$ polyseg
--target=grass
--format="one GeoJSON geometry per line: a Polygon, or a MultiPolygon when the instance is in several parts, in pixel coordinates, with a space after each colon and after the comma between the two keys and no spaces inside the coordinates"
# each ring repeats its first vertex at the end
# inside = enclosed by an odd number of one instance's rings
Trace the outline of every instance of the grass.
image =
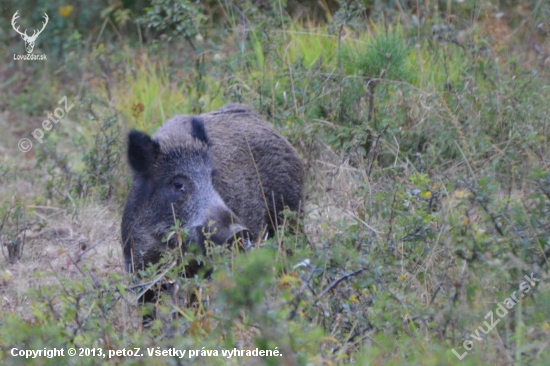
{"type": "MultiPolygon", "coordinates": [[[[200,56],[180,41],[171,47],[149,44],[138,47],[98,43],[48,79],[46,70],[24,66],[31,75],[51,80],[2,104],[1,123],[15,140],[28,135],[42,120],[48,109],[54,108],[60,97],[44,98],[49,88],[75,102],[75,110],[45,135],[45,143],[22,155],[10,140],[1,135],[0,190],[0,225],[5,261],[0,262],[1,313],[0,318],[0,358],[14,364],[26,362],[9,354],[13,346],[22,349],[97,347],[105,352],[140,347],[146,356],[148,349],[178,349],[197,352],[190,362],[202,364],[423,364],[545,364],[549,356],[548,257],[550,250],[549,94],[547,65],[523,44],[536,33],[537,16],[520,18],[526,22],[504,41],[488,31],[492,20],[479,18],[439,37],[442,20],[434,16],[420,26],[404,20],[396,24],[371,23],[365,28],[346,26],[340,32],[319,26],[286,23],[285,28],[250,27],[247,42],[237,42],[238,29],[228,35],[235,43],[214,38],[203,40],[200,56]],[[123,272],[119,233],[121,209],[129,183],[129,171],[124,161],[125,132],[134,127],[151,133],[173,114],[207,112],[230,102],[247,103],[261,112],[299,151],[309,167],[303,234],[291,235],[285,222],[277,236],[244,255],[214,247],[208,259],[215,268],[213,280],[179,278],[170,258],[147,272],[151,280],[163,272],[167,280],[179,282],[178,302],[166,295],[156,304],[160,315],[148,329],[143,329],[131,278],[123,272]],[[516,291],[531,272],[539,280],[481,341],[476,339],[476,329],[486,329],[486,315],[516,291]],[[209,357],[201,351],[277,349],[281,357],[209,357]],[[460,361],[452,350],[469,353],[460,361]]],[[[177,364],[174,357],[106,357],[108,364],[177,364]]],[[[97,364],[95,357],[64,358],[62,363],[97,364]]],[[[38,364],[59,364],[59,358],[34,360],[38,364]]],[[[546,38],[538,37],[542,50],[549,45],[546,38]]]]}

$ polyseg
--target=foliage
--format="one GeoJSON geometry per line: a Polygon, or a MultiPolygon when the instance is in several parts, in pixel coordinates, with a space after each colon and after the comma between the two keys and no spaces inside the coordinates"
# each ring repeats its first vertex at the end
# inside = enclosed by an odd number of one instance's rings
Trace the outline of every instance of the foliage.
{"type": "Polygon", "coordinates": [[[204,9],[201,1],[183,0],[153,0],[150,7],[145,9],[145,15],[141,18],[137,20],[159,35],[162,34],[166,40],[170,41],[174,37],[178,37],[182,36],[187,39],[190,39],[199,33],[205,18],[203,14],[204,9]]]}
{"type": "Polygon", "coordinates": [[[403,37],[396,33],[392,32],[385,35],[379,34],[374,38],[371,39],[362,52],[359,48],[353,51],[345,48],[344,56],[347,74],[359,73],[359,75],[370,79],[385,78],[392,80],[410,82],[412,79],[412,72],[409,57],[411,51],[408,46],[404,43],[403,37]]]}
{"type": "MultiPolygon", "coordinates": [[[[284,11],[292,5],[276,1],[196,2],[187,1],[154,1],[147,5],[112,2],[101,7],[106,34],[86,46],[79,36],[66,46],[67,56],[56,70],[29,64],[0,70],[15,73],[6,85],[14,95],[0,103],[4,117],[19,128],[12,138],[33,130],[63,94],[79,106],[27,155],[14,155],[11,163],[0,163],[1,203],[1,242],[4,250],[25,238],[24,250],[8,256],[0,265],[0,291],[4,310],[0,316],[0,357],[10,363],[27,361],[8,355],[12,347],[31,349],[80,347],[97,348],[105,352],[130,348],[199,350],[192,358],[119,356],[105,359],[109,364],[175,364],[189,362],[204,364],[456,364],[467,340],[475,342],[462,362],[466,364],[545,364],[549,356],[548,262],[550,242],[549,110],[547,4],[479,2],[430,2],[408,6],[407,2],[343,1],[335,14],[327,14],[328,25],[314,19],[295,21],[284,11]],[[134,278],[124,273],[120,254],[100,249],[110,244],[120,249],[119,236],[93,241],[87,230],[110,233],[118,231],[118,220],[92,229],[84,214],[89,207],[99,207],[119,218],[130,179],[122,158],[127,130],[135,128],[151,133],[173,114],[211,111],[229,102],[247,103],[258,110],[296,147],[308,165],[307,199],[301,228],[289,214],[276,236],[243,253],[235,248],[209,247],[206,254],[181,245],[186,234],[177,221],[170,230],[180,245],[134,278]],[[540,280],[480,341],[473,337],[499,303],[510,297],[531,274],[540,280]],[[279,350],[281,357],[205,357],[200,351],[256,349],[279,350]],[[148,289],[165,289],[149,307],[138,306],[137,299],[148,289]],[[127,27],[139,18],[142,29],[151,29],[138,45],[127,27]],[[62,230],[83,232],[85,249],[62,236],[62,230]],[[194,263],[204,264],[199,276],[185,278],[185,268],[194,263]],[[25,84],[22,70],[40,83],[34,89],[25,84]],[[148,327],[141,327],[142,314],[157,314],[148,327]]],[[[59,29],[67,34],[78,29],[86,7],[75,6],[59,29]]],[[[97,358],[62,358],[65,363],[97,364],[97,358]]],[[[40,358],[43,365],[61,360],[40,358]]],[[[13,144],[0,138],[9,152],[13,144]]]]}

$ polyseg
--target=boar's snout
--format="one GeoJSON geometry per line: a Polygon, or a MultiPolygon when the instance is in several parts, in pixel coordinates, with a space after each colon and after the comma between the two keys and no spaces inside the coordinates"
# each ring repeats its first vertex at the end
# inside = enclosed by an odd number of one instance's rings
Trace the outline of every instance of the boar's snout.
{"type": "Polygon", "coordinates": [[[229,234],[226,238],[224,243],[229,245],[236,244],[241,246],[242,248],[247,249],[252,246],[250,239],[250,231],[245,227],[239,224],[232,224],[229,229],[229,234]]]}
{"type": "Polygon", "coordinates": [[[240,223],[238,217],[231,212],[226,206],[222,204],[212,209],[210,214],[206,220],[201,224],[192,228],[191,232],[195,234],[196,240],[199,245],[203,246],[207,240],[212,242],[217,245],[227,245],[238,244],[245,249],[251,246],[250,239],[251,235],[249,229],[240,223]]]}

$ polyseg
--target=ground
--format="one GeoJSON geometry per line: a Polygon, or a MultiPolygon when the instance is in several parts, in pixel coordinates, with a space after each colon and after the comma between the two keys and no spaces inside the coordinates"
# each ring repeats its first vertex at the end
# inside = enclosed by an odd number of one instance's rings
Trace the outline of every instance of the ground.
{"type": "Polygon", "coordinates": [[[99,359],[110,364],[345,364],[443,365],[466,364],[545,365],[549,356],[550,324],[548,258],[550,254],[550,139],[548,71],[550,52],[548,5],[541,3],[457,2],[389,5],[366,2],[344,2],[320,18],[306,20],[281,2],[239,2],[234,7],[206,2],[186,8],[190,1],[154,1],[149,9],[115,2],[58,6],[39,2],[35,9],[21,5],[21,22],[33,23],[47,11],[51,22],[38,39],[34,54],[47,54],[49,62],[12,60],[14,54],[24,53],[23,42],[10,28],[12,5],[3,5],[0,40],[6,45],[0,70],[0,240],[3,254],[0,258],[0,357],[9,364],[25,364],[28,360],[10,355],[11,349],[89,349],[83,357],[34,358],[34,364],[97,364],[99,359]],[[136,278],[124,272],[120,233],[121,213],[132,176],[125,157],[126,135],[132,127],[151,133],[174,114],[208,112],[230,102],[246,103],[260,112],[296,148],[307,164],[307,181],[302,230],[295,230],[285,221],[274,239],[258,242],[255,249],[243,254],[215,247],[205,259],[215,267],[212,278],[181,279],[174,256],[136,278]],[[156,305],[157,319],[145,329],[136,299],[142,288],[162,280],[178,285],[178,296],[164,295],[156,305]],[[278,350],[279,357],[236,356],[237,351],[278,350]],[[42,123],[60,106],[67,113],[48,130],[42,123]],[[186,350],[186,357],[149,355],[154,350],[186,350]],[[21,142],[25,137],[34,145],[27,152],[21,142]],[[139,347],[143,356],[121,352],[139,347]],[[168,9],[181,18],[175,23],[167,14],[168,9]],[[221,351],[234,350],[233,356],[221,357],[221,351]],[[99,348],[106,357],[89,354],[99,348]],[[65,96],[70,109],[59,103],[65,96]]]}

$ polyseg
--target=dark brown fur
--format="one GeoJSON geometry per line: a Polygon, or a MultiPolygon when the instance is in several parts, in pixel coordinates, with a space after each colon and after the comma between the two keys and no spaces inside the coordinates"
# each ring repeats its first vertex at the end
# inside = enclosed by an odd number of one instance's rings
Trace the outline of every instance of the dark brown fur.
{"type": "Polygon", "coordinates": [[[189,185],[197,187],[196,196],[187,201],[181,201],[176,208],[176,218],[181,205],[182,226],[187,227],[192,224],[185,221],[185,217],[193,217],[194,221],[213,217],[226,223],[219,223],[220,227],[231,222],[241,224],[249,230],[253,242],[266,233],[273,234],[280,213],[286,205],[293,211],[299,211],[303,204],[304,164],[293,147],[253,110],[244,105],[232,104],[216,111],[198,116],[203,122],[206,136],[201,135],[204,131],[194,125],[193,116],[181,115],[168,120],[152,137],[152,149],[159,148],[152,163],[148,162],[149,151],[137,154],[129,151],[129,160],[134,169],[134,179],[123,215],[122,226],[123,243],[127,270],[133,270],[133,263],[145,264],[157,261],[167,246],[159,241],[162,236],[167,234],[169,225],[173,225],[172,209],[163,196],[163,204],[154,199],[161,184],[168,182],[171,171],[182,170],[192,181],[189,185]],[[202,210],[202,206],[206,206],[208,213],[197,216],[196,211],[202,210]],[[218,172],[211,178],[206,176],[211,168],[218,172]],[[141,170],[141,165],[147,166],[146,172],[138,173],[135,167],[141,170]]]}

